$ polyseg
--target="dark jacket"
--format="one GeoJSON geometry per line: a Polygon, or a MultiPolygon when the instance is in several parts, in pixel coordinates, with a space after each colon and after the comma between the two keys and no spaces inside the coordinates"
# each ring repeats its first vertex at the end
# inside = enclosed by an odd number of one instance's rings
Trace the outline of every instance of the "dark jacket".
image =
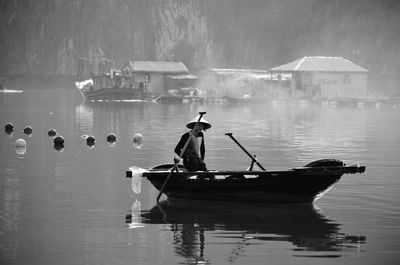
{"type": "MultiPolygon", "coordinates": [[[[197,153],[192,139],[189,143],[182,157],[185,158],[199,158],[197,153]]],[[[190,132],[186,132],[188,133],[183,134],[179,142],[175,148],[174,152],[179,156],[190,134],[190,132]]],[[[200,151],[201,159],[204,160],[205,155],[205,151],[204,136],[202,132],[200,132],[198,136],[202,138],[201,144],[200,147],[200,151]]]]}

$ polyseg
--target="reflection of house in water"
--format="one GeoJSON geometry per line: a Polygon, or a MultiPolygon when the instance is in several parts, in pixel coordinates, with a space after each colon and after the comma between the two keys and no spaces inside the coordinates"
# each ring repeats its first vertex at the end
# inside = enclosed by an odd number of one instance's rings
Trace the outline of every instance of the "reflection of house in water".
{"type": "Polygon", "coordinates": [[[146,94],[155,96],[168,92],[166,91],[176,90],[181,93],[181,89],[193,87],[197,79],[197,77],[191,74],[184,64],[181,62],[171,62],[149,61],[137,61],[129,63],[133,67],[136,87],[143,90],[146,94]]]}
{"type": "Polygon", "coordinates": [[[207,92],[207,97],[225,97],[225,96],[238,98],[249,97],[260,97],[268,99],[278,98],[280,93],[280,87],[277,82],[271,81],[271,75],[264,70],[242,69],[212,69],[202,75],[200,87],[207,92]]]}
{"type": "Polygon", "coordinates": [[[283,74],[290,74],[292,81],[290,86],[285,90],[289,96],[298,97],[318,98],[331,97],[345,97],[358,98],[366,96],[367,82],[367,70],[357,65],[352,62],[341,57],[304,57],[292,62],[270,69],[271,75],[277,76],[283,74]]]}

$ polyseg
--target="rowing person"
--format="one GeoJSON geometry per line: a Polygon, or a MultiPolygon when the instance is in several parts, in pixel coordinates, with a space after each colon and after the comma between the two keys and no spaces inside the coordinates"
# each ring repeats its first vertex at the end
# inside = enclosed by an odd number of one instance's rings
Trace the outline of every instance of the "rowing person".
{"type": "Polygon", "coordinates": [[[199,116],[192,120],[185,126],[192,130],[183,134],[174,151],[176,154],[181,155],[181,153],[187,140],[191,137],[186,149],[182,155],[183,163],[184,167],[189,171],[208,171],[206,165],[204,161],[205,153],[205,149],[204,136],[203,132],[210,128],[211,128],[211,124],[202,117],[198,123],[199,116]]]}

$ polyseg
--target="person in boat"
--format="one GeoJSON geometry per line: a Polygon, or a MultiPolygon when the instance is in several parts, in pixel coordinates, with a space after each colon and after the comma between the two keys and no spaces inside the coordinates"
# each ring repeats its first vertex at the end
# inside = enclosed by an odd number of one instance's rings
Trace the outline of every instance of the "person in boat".
{"type": "Polygon", "coordinates": [[[187,132],[181,136],[181,138],[174,150],[174,151],[179,157],[187,141],[190,136],[190,140],[184,153],[182,154],[183,164],[186,169],[190,171],[208,171],[206,165],[204,161],[205,153],[205,149],[204,136],[203,132],[212,127],[203,117],[197,125],[198,117],[197,117],[192,120],[185,126],[192,131],[187,132]]]}

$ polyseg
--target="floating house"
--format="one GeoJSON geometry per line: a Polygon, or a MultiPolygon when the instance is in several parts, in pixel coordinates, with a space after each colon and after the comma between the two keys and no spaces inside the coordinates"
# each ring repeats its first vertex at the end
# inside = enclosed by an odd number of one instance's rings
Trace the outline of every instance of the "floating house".
{"type": "Polygon", "coordinates": [[[155,97],[170,91],[176,91],[176,93],[185,94],[181,91],[188,91],[187,87],[192,87],[198,78],[191,74],[182,62],[139,61],[126,62],[122,67],[118,67],[116,62],[104,59],[94,60],[83,58],[79,58],[77,66],[78,66],[77,75],[75,85],[85,99],[94,100],[114,100],[143,99],[155,97]]]}
{"type": "Polygon", "coordinates": [[[290,74],[291,78],[290,86],[286,84],[282,89],[288,96],[297,97],[306,97],[315,99],[332,97],[361,98],[366,96],[367,92],[367,76],[368,70],[352,62],[341,57],[319,57],[305,57],[274,68],[270,69],[271,79],[281,80],[284,74],[290,74]]]}
{"type": "Polygon", "coordinates": [[[260,97],[258,98],[272,97],[272,94],[278,93],[279,87],[275,87],[275,90],[269,83],[270,76],[266,70],[244,69],[225,69],[215,68],[209,70],[202,74],[199,86],[206,91],[207,97],[218,97],[216,98],[227,97],[239,98],[248,97],[260,97]]]}
{"type": "Polygon", "coordinates": [[[159,95],[171,91],[179,91],[182,89],[193,87],[198,78],[198,77],[190,73],[186,66],[181,62],[148,61],[135,61],[129,63],[129,67],[133,69],[135,82],[135,86],[144,90],[147,95],[159,95]]]}

